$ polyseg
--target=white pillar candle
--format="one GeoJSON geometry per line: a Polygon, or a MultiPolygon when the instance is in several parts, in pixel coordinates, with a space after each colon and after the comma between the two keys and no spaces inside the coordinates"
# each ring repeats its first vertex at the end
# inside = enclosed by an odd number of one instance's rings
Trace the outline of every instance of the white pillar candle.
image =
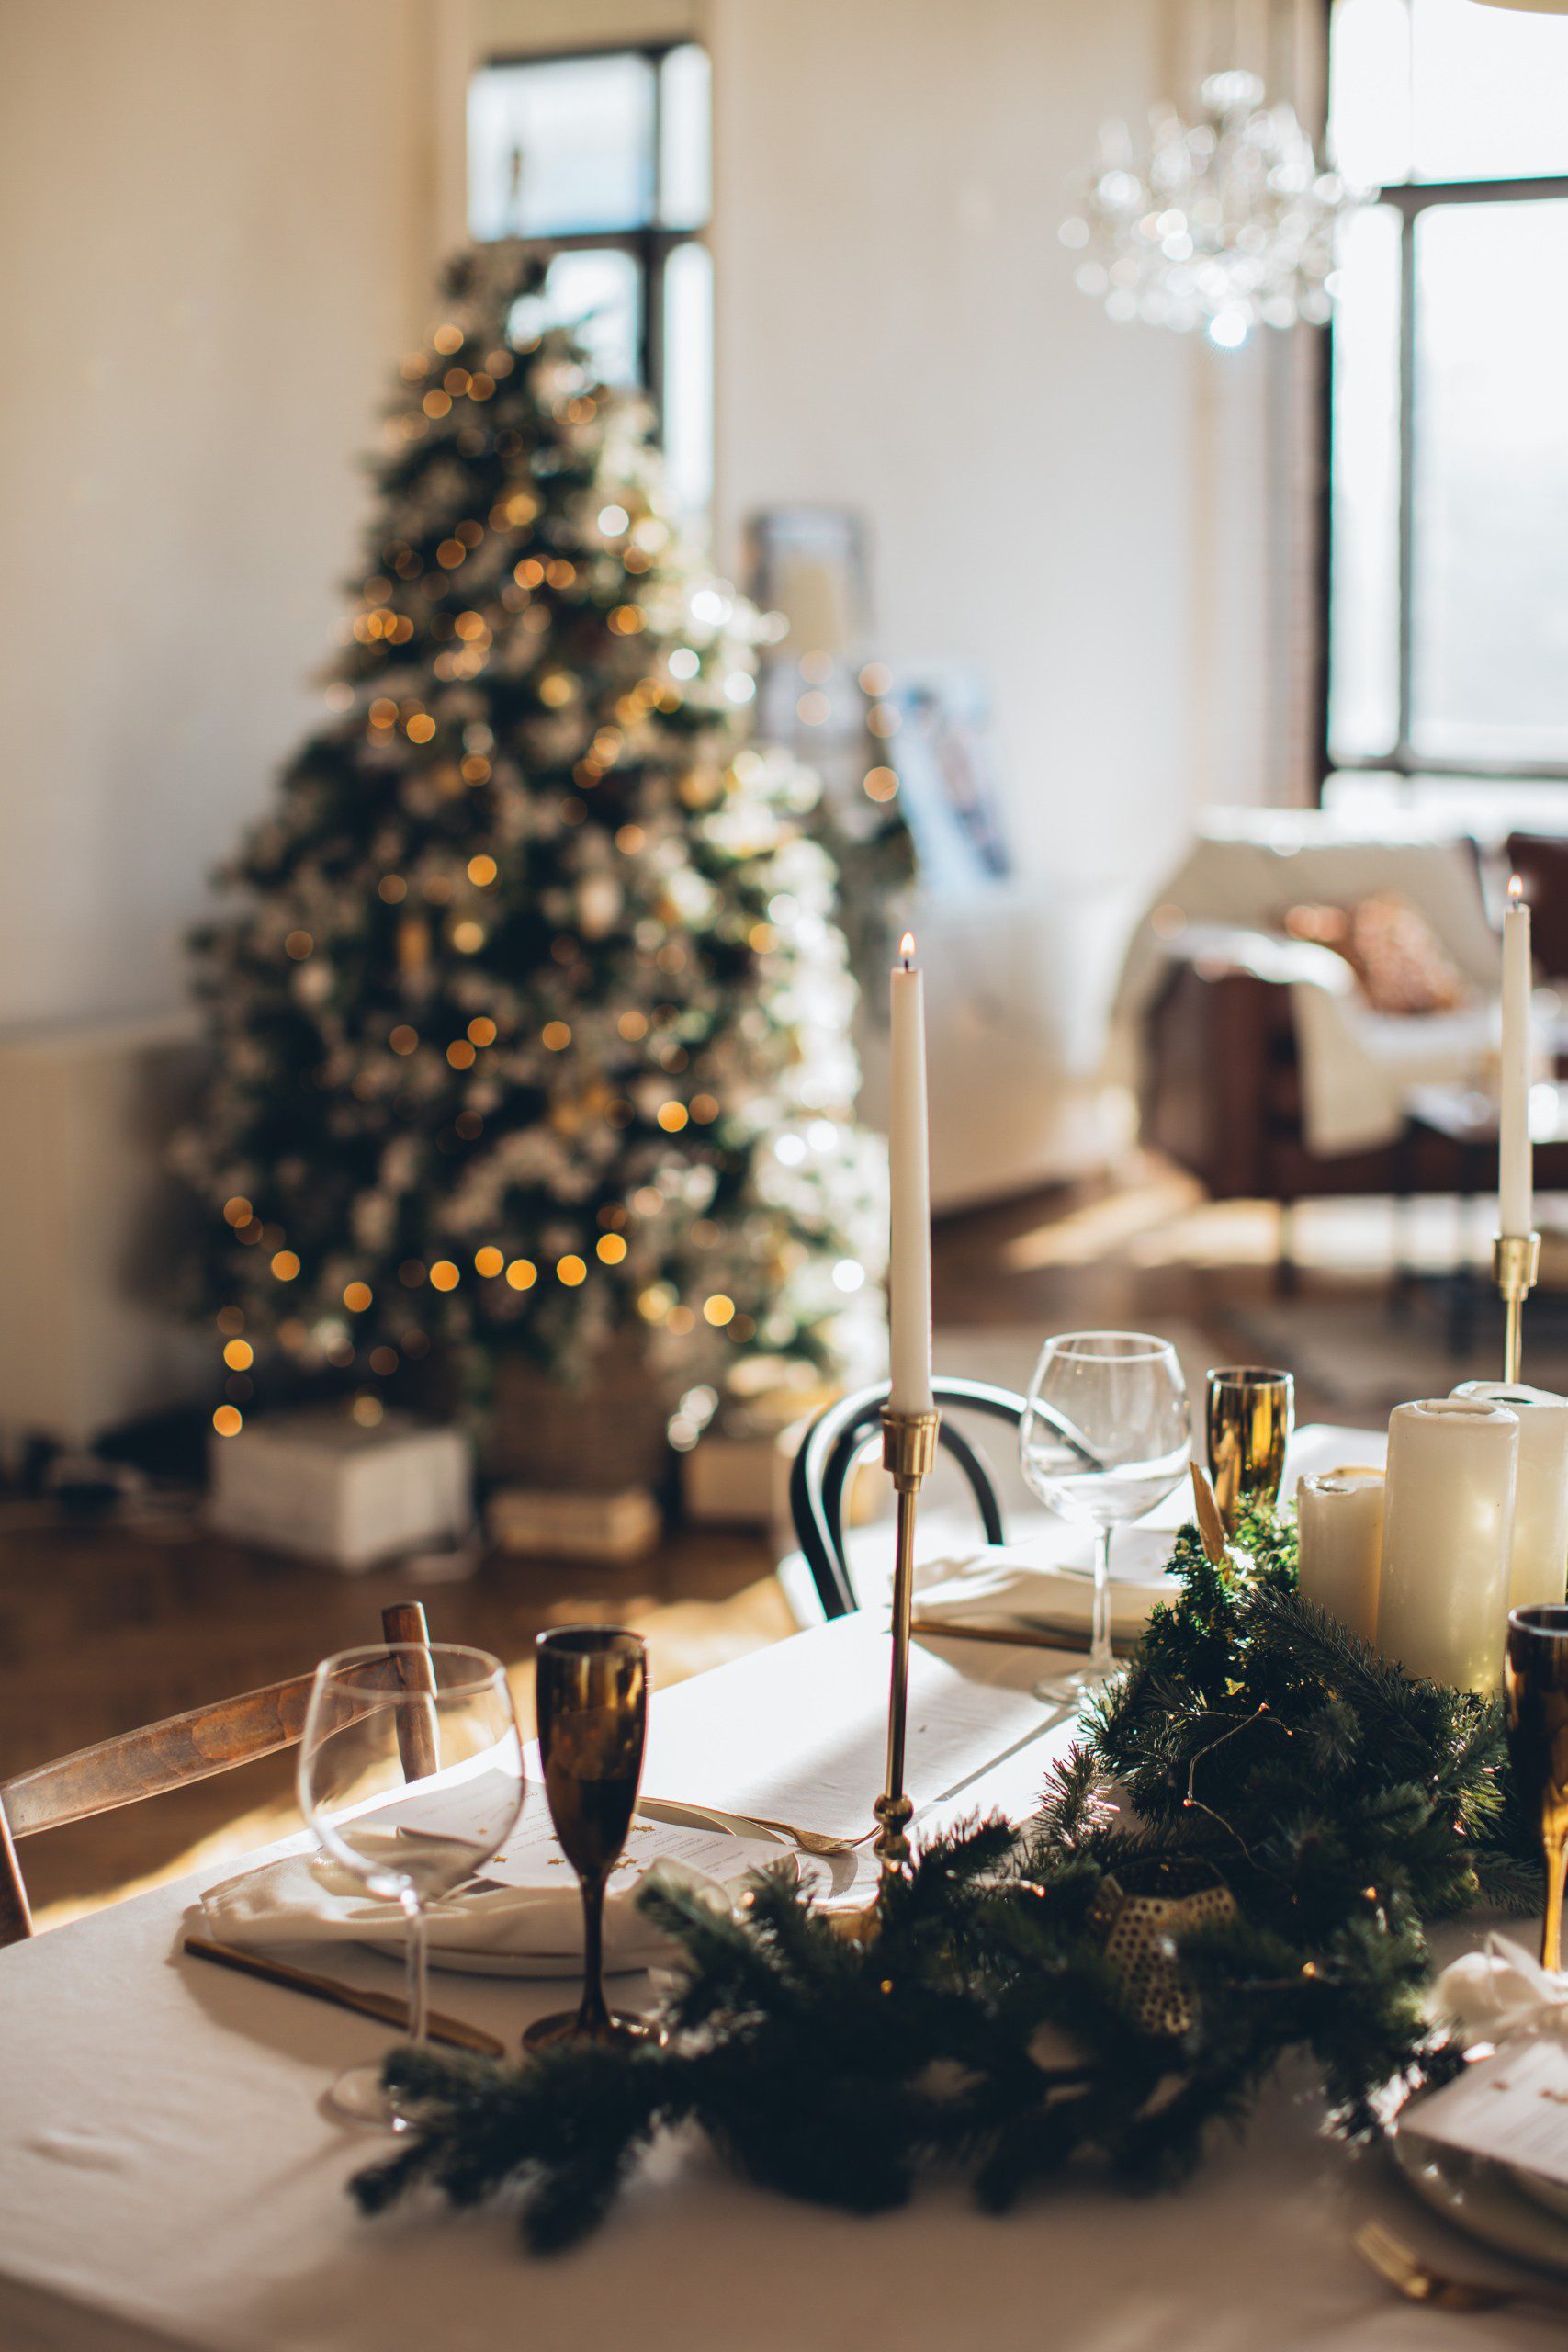
{"type": "Polygon", "coordinates": [[[1391,1414],[1377,1637],[1379,1649],[1414,1675],[1491,1694],[1498,1688],[1506,1626],[1508,1565],[1519,1442],[1518,1416],[1486,1398],[1453,1397],[1403,1404],[1391,1414]]]}
{"type": "Polygon", "coordinates": [[[1301,1478],[1296,1492],[1299,1551],[1299,1583],[1303,1594],[1369,1643],[1376,1641],[1384,1510],[1384,1473],[1375,1468],[1350,1464],[1301,1478]]]}
{"type": "Polygon", "coordinates": [[[890,1250],[889,1255],[890,1409],[905,1414],[931,1410],[931,1333],[929,1144],[922,975],[914,961],[914,939],[906,933],[890,980],[890,1250]]]}
{"type": "Polygon", "coordinates": [[[1529,1107],[1531,1069],[1531,964],[1529,909],[1523,901],[1519,876],[1510,878],[1503,933],[1502,1015],[1499,1119],[1499,1232],[1505,1236],[1527,1236],[1532,1229],[1532,1151],[1529,1127],[1529,1107]]]}
{"type": "Polygon", "coordinates": [[[1562,1603],[1568,1585],[1568,1398],[1530,1386],[1472,1381],[1454,1389],[1455,1396],[1481,1396],[1516,1412],[1521,1425],[1510,1560],[1508,1608],[1562,1603]]]}

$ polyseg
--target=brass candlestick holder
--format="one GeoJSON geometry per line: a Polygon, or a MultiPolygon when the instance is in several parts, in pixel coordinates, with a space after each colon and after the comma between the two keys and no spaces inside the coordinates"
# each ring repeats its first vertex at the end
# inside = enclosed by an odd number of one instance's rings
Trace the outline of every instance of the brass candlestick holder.
{"type": "Polygon", "coordinates": [[[907,1832],[913,1807],[904,1790],[905,1751],[914,1568],[914,1540],[919,1491],[936,1460],[940,1418],[934,1409],[912,1413],[883,1408],[883,1464],[892,1476],[897,1499],[897,1543],[892,1615],[892,1653],[886,1790],[874,1805],[878,1826],[874,1848],[885,1878],[900,1872],[908,1863],[910,1850],[907,1832]]]}
{"type": "Polygon", "coordinates": [[[1524,1235],[1499,1235],[1495,1237],[1493,1256],[1494,1276],[1505,1305],[1504,1381],[1512,1385],[1521,1380],[1523,1306],[1538,1279],[1541,1243],[1539,1230],[1524,1235]]]}

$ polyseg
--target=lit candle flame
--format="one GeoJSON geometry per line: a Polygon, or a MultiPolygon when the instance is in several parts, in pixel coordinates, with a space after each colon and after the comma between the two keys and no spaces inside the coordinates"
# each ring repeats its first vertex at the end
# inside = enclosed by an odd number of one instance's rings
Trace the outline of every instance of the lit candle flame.
{"type": "Polygon", "coordinates": [[[915,951],[915,939],[912,932],[906,932],[900,940],[898,952],[906,966],[910,966],[915,951]]]}
{"type": "Polygon", "coordinates": [[[1511,906],[1517,906],[1523,899],[1524,888],[1521,876],[1516,873],[1510,876],[1507,886],[1507,897],[1511,906]]]}

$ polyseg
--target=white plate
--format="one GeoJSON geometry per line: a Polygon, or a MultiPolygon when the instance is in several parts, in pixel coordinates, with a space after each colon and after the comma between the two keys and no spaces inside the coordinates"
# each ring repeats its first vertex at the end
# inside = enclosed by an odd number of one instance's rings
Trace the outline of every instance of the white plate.
{"type": "MultiPolygon", "coordinates": [[[[1113,1532],[1109,1578],[1112,1587],[1122,1585],[1161,1592],[1167,1588],[1173,1593],[1180,1589],[1179,1580],[1168,1573],[1176,1531],[1134,1526],[1113,1532]]],[[[1078,1578],[1091,1588],[1094,1570],[1091,1532],[1082,1561],[1075,1557],[1043,1561],[1041,1565],[1052,1572],[1078,1578]]]]}
{"type": "Polygon", "coordinates": [[[1536,2204],[1561,2219],[1568,2220],[1568,2187],[1522,2166],[1512,2166],[1512,2176],[1518,2188],[1536,2204]]]}
{"type": "MultiPolygon", "coordinates": [[[[581,1948],[564,1953],[484,1951],[442,1946],[432,1939],[426,1944],[430,1969],[462,1974],[549,1981],[579,1977],[582,1965],[581,1948]]],[[[702,1824],[770,1846],[776,1845],[794,1860],[795,1852],[790,1841],[769,1829],[730,1815],[652,1802],[637,1809],[651,1818],[688,1821],[700,1817],[702,1824]]],[[[640,1973],[666,1958],[671,1948],[665,1939],[651,1934],[647,1947],[605,1959],[605,1975],[640,1973]]],[[[389,1956],[401,1957],[406,1948],[401,1935],[363,1938],[366,1946],[389,1956]]]]}
{"type": "Polygon", "coordinates": [[[1391,2130],[1390,2143],[1395,2164],[1416,2193],[1436,2212],[1492,2247],[1562,2275],[1568,2275],[1568,2222],[1544,2210],[1533,2188],[1527,2192],[1517,2170],[1427,2139],[1413,2125],[1391,2130]]]}

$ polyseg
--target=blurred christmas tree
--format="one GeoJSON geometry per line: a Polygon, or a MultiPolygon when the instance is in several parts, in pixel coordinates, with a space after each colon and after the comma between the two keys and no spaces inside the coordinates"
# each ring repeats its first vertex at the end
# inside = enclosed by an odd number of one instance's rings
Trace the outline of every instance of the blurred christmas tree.
{"type": "Polygon", "coordinates": [[[570,336],[529,330],[534,266],[506,243],[476,248],[450,266],[432,346],[410,356],[389,425],[367,569],[328,693],[334,714],[284,775],[279,799],[222,878],[240,901],[197,941],[217,1060],[200,1125],[182,1140],[182,1163],[213,1210],[205,1278],[231,1374],[216,1427],[237,1429],[262,1344],[276,1340],[300,1364],[384,1384],[434,1348],[520,1348],[539,1365],[574,1377],[628,1330],[675,1385],[724,1382],[761,1357],[830,1365],[880,1307],[881,1149],[850,1123],[858,1078],[847,1035],[853,989],[833,913],[836,873],[813,778],[786,755],[745,745],[758,616],[700,568],[664,508],[642,404],[596,383],[570,336]]]}

